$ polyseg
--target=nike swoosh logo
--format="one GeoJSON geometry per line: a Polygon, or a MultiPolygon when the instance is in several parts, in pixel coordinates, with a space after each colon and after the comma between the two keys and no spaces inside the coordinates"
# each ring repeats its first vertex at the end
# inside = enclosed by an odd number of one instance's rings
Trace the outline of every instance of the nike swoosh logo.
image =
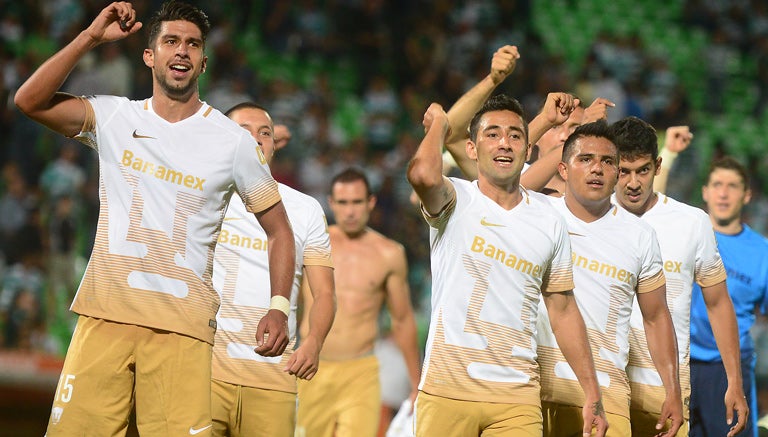
{"type": "Polygon", "coordinates": [[[195,429],[192,427],[190,427],[189,432],[190,435],[195,435],[208,429],[209,427],[210,429],[212,425],[209,425],[202,428],[196,429],[195,429]]]}
{"type": "Polygon", "coordinates": [[[151,136],[147,136],[141,135],[137,133],[137,130],[134,130],[133,135],[132,133],[133,138],[139,138],[152,139],[156,139],[156,138],[151,136]]]}
{"type": "Polygon", "coordinates": [[[585,237],[585,235],[577,233],[572,232],[568,232],[569,237],[570,236],[574,236],[585,237]]]}
{"type": "Polygon", "coordinates": [[[480,223],[482,226],[495,227],[505,227],[505,225],[492,223],[486,221],[485,217],[482,217],[480,223]]]}

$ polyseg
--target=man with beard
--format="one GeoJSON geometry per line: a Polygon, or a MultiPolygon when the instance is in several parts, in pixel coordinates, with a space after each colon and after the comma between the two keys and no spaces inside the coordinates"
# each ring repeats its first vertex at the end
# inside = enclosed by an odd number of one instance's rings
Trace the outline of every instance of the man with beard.
{"type": "Polygon", "coordinates": [[[142,435],[211,435],[210,402],[211,356],[219,298],[212,285],[213,253],[228,200],[236,190],[268,234],[272,306],[258,324],[256,352],[273,357],[281,354],[288,342],[286,328],[295,257],[292,230],[275,183],[253,137],[234,122],[199,99],[198,78],[206,68],[205,41],[210,26],[206,15],[197,8],[170,0],[149,20],[149,41],[142,58],[153,73],[153,97],[138,102],[115,96],[76,97],[58,91],[79,60],[96,46],[126,38],[143,28],[130,2],[114,2],[103,9],[86,30],[40,66],[15,94],[15,104],[28,116],[64,136],[74,137],[99,153],[101,206],[95,244],[85,275],[71,309],[80,315],[56,391],[47,436],[82,435],[85,429],[103,436],[124,434],[131,411],[135,405],[137,428],[142,435]]]}

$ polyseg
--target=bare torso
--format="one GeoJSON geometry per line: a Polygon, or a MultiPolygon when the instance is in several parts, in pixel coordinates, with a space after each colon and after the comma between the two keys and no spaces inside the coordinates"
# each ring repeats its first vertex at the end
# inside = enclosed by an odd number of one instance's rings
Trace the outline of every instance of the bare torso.
{"type": "MultiPolygon", "coordinates": [[[[386,282],[393,270],[393,259],[400,254],[402,249],[400,245],[375,231],[368,229],[357,238],[350,238],[334,225],[329,230],[331,241],[337,308],[333,325],[325,341],[320,354],[323,360],[345,360],[371,354],[378,334],[378,317],[382,307],[386,300],[386,282]]],[[[310,308],[312,300],[311,294],[307,288],[303,287],[304,308],[310,308]]],[[[308,311],[302,316],[301,335],[305,336],[308,331],[308,311]]]]}

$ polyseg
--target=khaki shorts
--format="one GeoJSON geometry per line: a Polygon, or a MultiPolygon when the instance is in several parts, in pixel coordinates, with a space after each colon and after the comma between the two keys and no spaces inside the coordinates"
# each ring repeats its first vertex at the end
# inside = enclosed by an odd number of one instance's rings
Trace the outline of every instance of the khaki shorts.
{"type": "Polygon", "coordinates": [[[213,435],[234,437],[247,436],[253,436],[258,430],[258,435],[273,437],[293,437],[296,418],[296,394],[286,392],[242,386],[219,381],[214,379],[211,385],[211,406],[213,422],[213,435]]]}
{"type": "MultiPolygon", "coordinates": [[[[583,422],[582,407],[579,407],[548,402],[542,402],[542,410],[544,421],[544,437],[582,437],[583,422]]],[[[605,437],[626,437],[631,435],[630,419],[621,415],[606,413],[606,417],[609,427],[605,437]]]]}
{"type": "Polygon", "coordinates": [[[422,437],[443,436],[480,436],[486,437],[495,436],[521,436],[538,437],[542,436],[542,420],[541,409],[538,405],[520,404],[505,404],[457,400],[431,395],[420,391],[417,397],[415,408],[416,436],[422,437]]]}
{"type": "Polygon", "coordinates": [[[342,361],[321,361],[317,373],[310,381],[298,379],[298,405],[296,437],[374,437],[377,433],[381,410],[381,402],[378,361],[373,354],[362,358],[342,361]]]}
{"type": "MultiPolygon", "coordinates": [[[[631,409],[630,411],[632,432],[635,436],[655,435],[661,432],[655,428],[659,415],[636,409],[631,409]]],[[[688,421],[686,420],[677,432],[676,437],[688,437],[689,428],[688,421]]],[[[669,425],[668,423],[664,430],[668,429],[669,425]]]]}
{"type": "Polygon", "coordinates": [[[194,435],[198,437],[210,435],[211,422],[210,409],[211,345],[200,340],[174,333],[87,317],[80,315],[64,364],[57,388],[46,436],[113,436],[125,434],[131,411],[135,403],[137,428],[142,436],[194,435]]]}

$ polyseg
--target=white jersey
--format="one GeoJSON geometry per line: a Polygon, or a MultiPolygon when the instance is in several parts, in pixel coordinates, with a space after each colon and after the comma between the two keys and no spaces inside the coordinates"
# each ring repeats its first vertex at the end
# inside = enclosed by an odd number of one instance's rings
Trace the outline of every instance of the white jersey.
{"type": "Polygon", "coordinates": [[[179,333],[213,343],[219,300],[211,281],[214,250],[227,203],[235,189],[244,199],[252,212],[262,211],[280,201],[276,184],[255,140],[244,130],[217,110],[204,103],[194,115],[173,124],[154,113],[151,99],[135,101],[113,96],[88,97],[94,112],[77,138],[98,151],[100,212],[94,247],[84,276],[71,310],[83,315],[179,333]]]}
{"type": "Polygon", "coordinates": [[[218,324],[213,351],[212,368],[212,378],[238,385],[296,393],[296,379],[282,370],[293,352],[296,340],[296,310],[299,291],[304,265],[332,267],[329,236],[325,217],[321,206],[315,199],[279,183],[279,190],[294,232],[296,259],[295,271],[290,300],[291,309],[288,321],[290,343],[283,354],[277,357],[264,357],[254,352],[257,326],[259,321],[269,310],[271,295],[266,233],[252,214],[248,213],[241,200],[235,196],[231,200],[219,238],[215,256],[213,282],[216,289],[221,295],[221,305],[217,317],[218,324]]]}
{"type": "MultiPolygon", "coordinates": [[[[667,302],[676,332],[679,355],[679,373],[685,416],[689,417],[687,407],[690,395],[690,377],[689,360],[690,338],[690,311],[693,280],[704,287],[715,285],[726,280],[726,273],[718,251],[710,219],[704,211],[677,201],[657,192],[658,199],[655,205],[641,216],[642,220],[651,225],[656,232],[661,250],[667,285],[667,302]]],[[[632,392],[632,407],[659,415],[666,394],[661,379],[654,366],[647,348],[641,312],[635,302],[631,319],[630,358],[627,370],[632,392]]]]}
{"type": "Polygon", "coordinates": [[[573,289],[569,241],[564,220],[548,203],[545,196],[521,189],[522,201],[510,210],[506,210],[480,192],[477,183],[451,178],[457,196],[438,217],[426,217],[430,226],[432,285],[432,313],[420,389],[429,394],[460,400],[540,405],[539,379],[535,335],[538,306],[542,291],[561,292],[573,289]]]}
{"type": "MultiPolygon", "coordinates": [[[[625,368],[628,362],[630,319],[635,294],[653,291],[665,283],[659,246],[653,229],[635,216],[614,205],[603,217],[588,223],[576,218],[565,205],[565,198],[549,198],[566,220],[571,241],[575,298],[585,323],[606,412],[629,418],[630,387],[625,368]]],[[[542,400],[566,405],[583,406],[585,398],[575,374],[560,350],[553,333],[546,309],[541,302],[538,323],[538,360],[541,367],[542,400]]]]}

